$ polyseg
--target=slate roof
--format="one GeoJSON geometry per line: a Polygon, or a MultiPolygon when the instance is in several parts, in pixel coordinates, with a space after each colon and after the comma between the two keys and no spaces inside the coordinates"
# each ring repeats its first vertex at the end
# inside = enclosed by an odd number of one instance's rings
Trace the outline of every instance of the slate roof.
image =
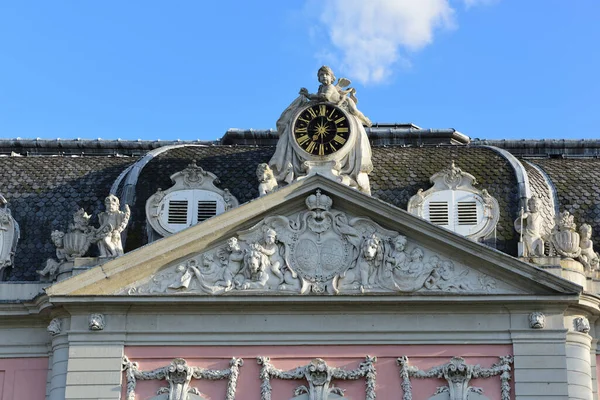
{"type": "MultiPolygon", "coordinates": [[[[21,236],[15,258],[15,268],[8,270],[6,279],[12,281],[29,281],[39,279],[35,271],[41,269],[47,259],[55,256],[55,249],[50,240],[50,232],[55,229],[65,230],[75,211],[81,206],[92,215],[92,225],[97,226],[97,214],[104,210],[103,201],[119,174],[141,158],[104,156],[65,157],[58,156],[0,157],[0,192],[8,199],[10,209],[21,228],[21,236]]],[[[499,153],[490,148],[465,145],[417,146],[373,146],[373,172],[370,176],[373,196],[405,210],[409,199],[420,188],[426,189],[431,186],[429,179],[431,175],[449,166],[452,159],[459,168],[476,176],[480,188],[486,188],[500,203],[501,217],[497,227],[497,249],[516,256],[517,236],[513,228],[513,221],[518,217],[519,205],[518,185],[513,168],[499,153]]],[[[219,177],[221,188],[228,188],[242,204],[257,197],[256,164],[270,160],[275,146],[242,146],[209,144],[170,149],[154,157],[142,170],[135,188],[135,196],[126,244],[126,252],[147,243],[144,209],[146,199],[159,188],[166,189],[171,186],[170,175],[183,169],[194,160],[201,166],[219,177]]],[[[587,222],[594,226],[594,241],[600,244],[600,158],[541,158],[521,159],[528,174],[532,191],[542,198],[545,212],[550,216],[552,209],[549,186],[541,173],[528,163],[533,164],[544,170],[557,190],[561,209],[567,209],[575,215],[577,223],[587,222]]]]}
{"type": "Polygon", "coordinates": [[[595,250],[598,251],[600,247],[600,158],[546,158],[544,159],[533,159],[527,160],[540,167],[548,175],[556,189],[560,206],[560,211],[566,210],[575,216],[575,221],[578,227],[585,222],[593,227],[592,239],[595,244],[595,250]]]}
{"type": "MultiPolygon", "coordinates": [[[[429,178],[436,172],[449,167],[452,160],[465,171],[471,173],[477,178],[481,188],[486,188],[499,202],[501,209],[501,219],[497,228],[497,248],[513,255],[516,251],[516,241],[512,224],[518,210],[518,202],[517,183],[511,166],[497,153],[490,149],[458,146],[428,147],[401,147],[397,146],[381,147],[373,146],[373,159],[374,169],[370,177],[373,196],[406,210],[408,200],[421,188],[430,188],[429,178]]],[[[126,251],[139,247],[147,242],[145,227],[144,205],[146,201],[158,188],[165,189],[173,185],[168,176],[183,169],[193,160],[204,169],[217,175],[220,180],[220,188],[228,188],[241,204],[258,196],[257,188],[258,182],[255,173],[256,165],[262,162],[268,162],[276,147],[228,146],[210,146],[208,147],[188,147],[172,149],[157,156],[142,170],[136,189],[136,202],[132,210],[132,222],[129,227],[126,251]]]]}
{"type": "Polygon", "coordinates": [[[28,281],[40,279],[35,270],[42,269],[47,258],[55,256],[55,248],[50,239],[50,233],[56,229],[64,231],[72,220],[73,213],[82,207],[93,216],[93,224],[97,227],[97,213],[104,210],[103,201],[108,194],[115,179],[124,168],[137,158],[107,157],[54,157],[0,157],[0,191],[6,198],[14,219],[19,223],[21,234],[14,260],[15,268],[8,269],[6,280],[13,281],[28,281]]]}

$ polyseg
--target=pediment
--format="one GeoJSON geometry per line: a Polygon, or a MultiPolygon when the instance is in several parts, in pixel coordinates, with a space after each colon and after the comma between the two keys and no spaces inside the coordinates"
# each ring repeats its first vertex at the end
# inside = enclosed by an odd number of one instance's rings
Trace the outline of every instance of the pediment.
{"type": "Polygon", "coordinates": [[[48,288],[49,296],[87,295],[144,296],[168,295],[181,296],[347,295],[529,295],[572,294],[582,291],[579,286],[490,248],[472,241],[376,199],[320,176],[313,176],[243,205],[172,236],[143,247],[48,288]]]}

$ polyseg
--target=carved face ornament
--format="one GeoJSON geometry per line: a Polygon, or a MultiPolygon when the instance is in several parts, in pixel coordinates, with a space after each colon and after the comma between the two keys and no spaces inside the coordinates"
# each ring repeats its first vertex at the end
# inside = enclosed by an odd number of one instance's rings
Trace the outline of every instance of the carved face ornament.
{"type": "Polygon", "coordinates": [[[326,364],[324,360],[318,358],[313,360],[312,360],[307,369],[309,374],[312,379],[313,384],[317,386],[321,386],[326,384],[328,380],[328,369],[326,364]]]}
{"type": "Polygon", "coordinates": [[[112,195],[109,195],[105,200],[105,205],[107,212],[113,213],[118,211],[119,209],[120,203],[119,205],[119,200],[116,196],[112,195]]]}
{"type": "Polygon", "coordinates": [[[377,241],[373,239],[368,239],[370,240],[367,240],[364,252],[364,258],[368,261],[374,260],[377,254],[378,246],[378,245],[377,241]]]}

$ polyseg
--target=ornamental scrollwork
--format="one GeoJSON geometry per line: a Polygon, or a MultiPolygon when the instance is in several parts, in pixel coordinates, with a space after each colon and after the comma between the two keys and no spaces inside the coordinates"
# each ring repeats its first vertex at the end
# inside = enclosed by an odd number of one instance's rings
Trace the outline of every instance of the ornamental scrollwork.
{"type": "Polygon", "coordinates": [[[355,217],[333,208],[333,199],[318,190],[305,199],[306,209],[290,216],[270,215],[248,230],[240,231],[221,245],[170,266],[144,281],[137,282],[123,289],[124,293],[137,295],[161,293],[193,293],[213,295],[232,293],[342,294],[380,293],[447,292],[489,293],[498,292],[498,282],[493,278],[472,270],[414,244],[404,235],[384,228],[368,218],[355,217]]]}
{"type": "Polygon", "coordinates": [[[376,379],[376,371],[374,365],[376,358],[367,355],[364,362],[360,363],[358,368],[353,370],[347,370],[343,368],[331,367],[322,358],[315,358],[308,365],[300,366],[294,369],[286,371],[277,368],[271,364],[269,357],[257,357],[258,364],[262,365],[260,375],[262,381],[261,386],[261,400],[271,400],[271,396],[272,388],[270,383],[271,379],[295,380],[306,380],[309,386],[301,385],[294,390],[294,399],[307,394],[309,399],[314,400],[343,399],[345,390],[332,384],[332,379],[347,380],[357,380],[363,378],[365,379],[365,390],[366,400],[374,400],[376,397],[375,389],[376,379]]]}
{"type": "Polygon", "coordinates": [[[166,380],[169,386],[161,388],[157,391],[157,394],[168,394],[168,400],[197,400],[205,398],[197,388],[191,386],[192,379],[200,379],[217,380],[228,379],[225,400],[234,400],[239,372],[239,367],[243,365],[243,360],[239,358],[232,358],[230,361],[230,368],[221,370],[212,370],[188,365],[186,360],[182,358],[177,358],[172,361],[170,365],[158,368],[151,371],[141,371],[137,362],[132,362],[124,355],[122,365],[122,370],[126,375],[126,400],[135,400],[136,396],[135,391],[138,380],[166,380]]]}
{"type": "Polygon", "coordinates": [[[409,365],[409,361],[408,357],[404,356],[397,359],[397,362],[400,367],[401,386],[403,390],[403,395],[402,400],[413,400],[412,393],[412,386],[410,378],[427,379],[446,379],[448,386],[438,387],[437,391],[433,394],[434,396],[441,393],[448,393],[449,400],[463,400],[472,399],[471,393],[477,395],[477,398],[483,400],[487,399],[483,394],[483,389],[476,387],[469,386],[470,380],[478,378],[484,379],[500,375],[501,385],[501,400],[510,400],[510,395],[511,365],[514,362],[512,356],[503,356],[499,357],[499,362],[493,364],[491,368],[483,368],[479,365],[475,365],[467,364],[462,357],[453,357],[449,362],[442,365],[436,366],[426,371],[421,370],[415,366],[409,365]]]}

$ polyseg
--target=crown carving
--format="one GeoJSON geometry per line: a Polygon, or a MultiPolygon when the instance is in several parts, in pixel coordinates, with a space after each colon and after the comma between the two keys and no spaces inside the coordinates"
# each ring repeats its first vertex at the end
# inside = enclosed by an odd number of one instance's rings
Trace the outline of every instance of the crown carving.
{"type": "Polygon", "coordinates": [[[307,198],[305,202],[309,210],[320,210],[329,211],[332,206],[333,202],[329,196],[322,194],[320,190],[316,190],[316,194],[311,195],[307,198]]]}

